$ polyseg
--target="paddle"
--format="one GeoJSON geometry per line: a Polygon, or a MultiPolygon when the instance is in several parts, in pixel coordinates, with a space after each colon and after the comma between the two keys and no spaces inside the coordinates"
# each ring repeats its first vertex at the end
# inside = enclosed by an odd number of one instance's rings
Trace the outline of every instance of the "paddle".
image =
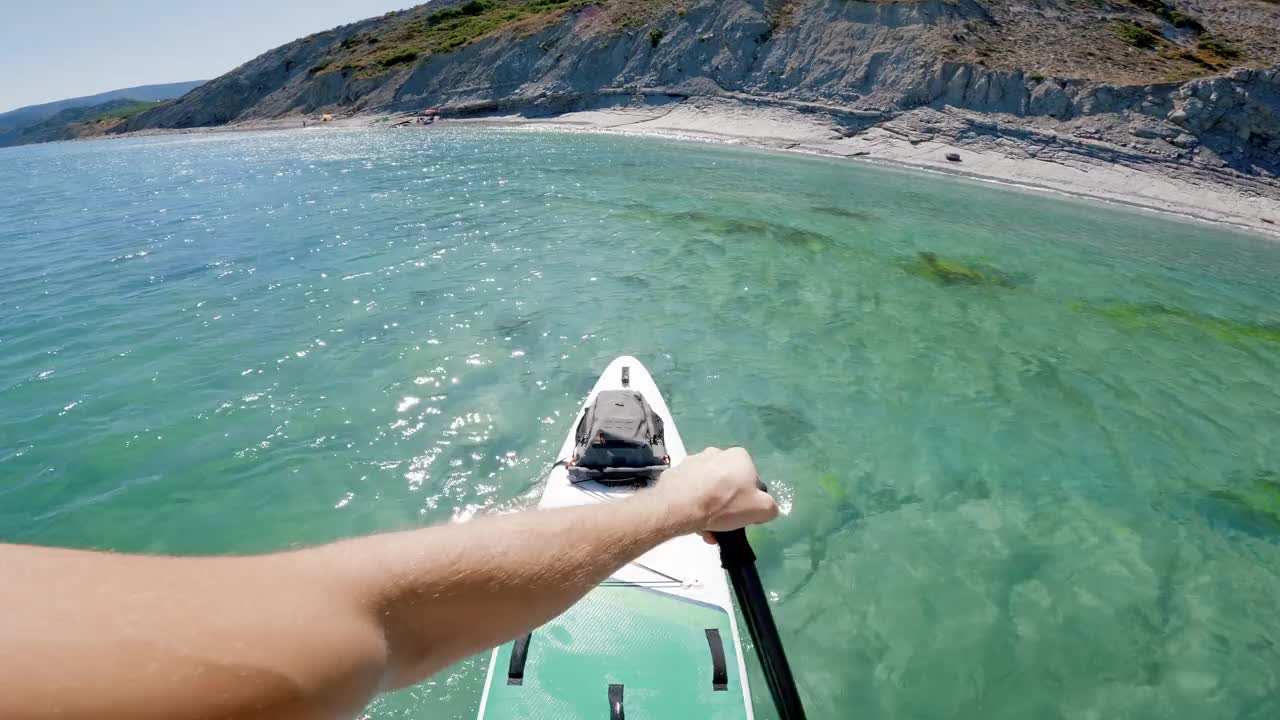
{"type": "Polygon", "coordinates": [[[755,565],[756,557],[749,543],[744,528],[735,531],[713,533],[719,546],[723,568],[729,573],[739,606],[743,612],[750,635],[755,645],[773,701],[782,720],[804,720],[805,714],[774,620],[755,565]]]}

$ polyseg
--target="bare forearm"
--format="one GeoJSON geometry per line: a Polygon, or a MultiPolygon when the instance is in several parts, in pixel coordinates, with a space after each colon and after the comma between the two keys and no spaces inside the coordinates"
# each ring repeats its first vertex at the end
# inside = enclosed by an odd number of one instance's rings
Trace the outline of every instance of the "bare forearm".
{"type": "Polygon", "coordinates": [[[501,643],[556,616],[623,565],[665,540],[697,530],[695,509],[675,508],[658,493],[642,492],[626,502],[541,511],[487,518],[471,523],[352,540],[312,551],[320,562],[349,569],[368,606],[384,626],[390,645],[390,682],[397,686],[415,682],[451,663],[501,643]]]}
{"type": "Polygon", "coordinates": [[[332,587],[332,577],[296,561],[291,554],[232,558],[170,558],[0,545],[0,562],[7,579],[0,587],[0,718],[7,720],[80,720],[222,718],[229,720],[337,718],[353,716],[382,684],[388,655],[382,634],[348,593],[332,587]]]}
{"type": "Polygon", "coordinates": [[[367,537],[291,553],[249,558],[181,559],[0,546],[0,558],[16,582],[0,598],[10,624],[0,623],[0,644],[12,651],[0,663],[0,714],[4,718],[335,718],[351,714],[375,691],[417,682],[444,666],[502,642],[557,615],[620,566],[664,540],[693,530],[692,513],[673,508],[656,494],[645,493],[627,502],[486,518],[469,523],[367,537]]]}
{"type": "Polygon", "coordinates": [[[620,502],[483,519],[475,522],[365,538],[302,551],[249,558],[162,558],[0,545],[0,562],[8,581],[0,589],[0,717],[7,719],[111,720],[117,718],[329,719],[352,716],[376,691],[413,682],[454,661],[507,640],[554,617],[621,566],[669,538],[700,530],[730,529],[771,519],[778,511],[771,498],[757,490],[754,468],[744,450],[700,453],[665,475],[661,485],[620,502]]]}

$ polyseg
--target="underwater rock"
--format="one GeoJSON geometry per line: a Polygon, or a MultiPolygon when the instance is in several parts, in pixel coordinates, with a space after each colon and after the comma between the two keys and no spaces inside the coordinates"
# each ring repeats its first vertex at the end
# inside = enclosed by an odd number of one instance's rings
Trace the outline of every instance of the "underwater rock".
{"type": "Polygon", "coordinates": [[[1280,531],[1280,473],[1265,470],[1254,473],[1247,481],[1230,486],[1217,488],[1208,492],[1211,497],[1225,502],[1239,512],[1263,521],[1280,531]]]}
{"type": "Polygon", "coordinates": [[[843,484],[837,476],[832,471],[826,471],[818,476],[817,481],[818,486],[823,490],[832,501],[838,504],[843,504],[848,502],[848,494],[843,484]]]}
{"type": "Polygon", "coordinates": [[[949,286],[961,285],[1012,288],[1020,284],[1013,276],[990,266],[938,255],[932,252],[925,251],[919,253],[916,257],[902,264],[903,269],[907,272],[930,280],[940,285],[949,286]]]}
{"type": "Polygon", "coordinates": [[[779,450],[792,451],[808,441],[816,429],[813,423],[799,413],[786,407],[772,404],[754,405],[754,414],[765,429],[768,438],[779,450]]]}
{"type": "Polygon", "coordinates": [[[831,238],[821,233],[780,223],[757,219],[725,216],[698,210],[670,214],[665,218],[672,223],[693,225],[712,234],[728,237],[753,236],[764,237],[792,245],[802,246],[813,252],[821,252],[827,249],[833,242],[831,238]]]}
{"type": "Polygon", "coordinates": [[[1076,309],[1080,311],[1091,312],[1111,319],[1127,327],[1168,330],[1182,328],[1190,328],[1214,335],[1228,342],[1262,341],[1280,343],[1280,326],[1262,323],[1241,321],[1191,311],[1159,303],[1119,303],[1079,304],[1076,309]]]}
{"type": "Polygon", "coordinates": [[[848,220],[867,222],[879,220],[877,216],[870,212],[851,210],[833,206],[814,206],[810,208],[812,212],[848,220]]]}

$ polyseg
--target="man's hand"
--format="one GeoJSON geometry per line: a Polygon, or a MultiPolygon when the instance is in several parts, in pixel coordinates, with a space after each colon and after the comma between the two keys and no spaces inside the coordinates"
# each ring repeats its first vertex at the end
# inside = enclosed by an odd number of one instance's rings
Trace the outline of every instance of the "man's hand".
{"type": "Polygon", "coordinates": [[[754,463],[746,450],[740,447],[727,450],[711,448],[687,457],[684,462],[663,474],[656,488],[658,492],[666,494],[675,507],[692,512],[696,530],[700,531],[708,542],[715,542],[709,533],[736,530],[749,525],[768,522],[779,515],[779,508],[773,498],[762,489],[754,463]]]}

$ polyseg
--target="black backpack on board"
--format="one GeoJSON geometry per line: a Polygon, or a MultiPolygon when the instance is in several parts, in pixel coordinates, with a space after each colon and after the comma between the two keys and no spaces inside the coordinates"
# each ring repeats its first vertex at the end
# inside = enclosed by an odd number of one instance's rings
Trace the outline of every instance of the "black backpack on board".
{"type": "Polygon", "coordinates": [[[654,477],[670,467],[670,460],[665,449],[662,419],[655,413],[641,394],[633,390],[607,390],[599,393],[593,403],[585,409],[576,431],[574,456],[569,465],[570,478],[575,482],[591,480],[607,484],[627,484],[654,477]]]}

